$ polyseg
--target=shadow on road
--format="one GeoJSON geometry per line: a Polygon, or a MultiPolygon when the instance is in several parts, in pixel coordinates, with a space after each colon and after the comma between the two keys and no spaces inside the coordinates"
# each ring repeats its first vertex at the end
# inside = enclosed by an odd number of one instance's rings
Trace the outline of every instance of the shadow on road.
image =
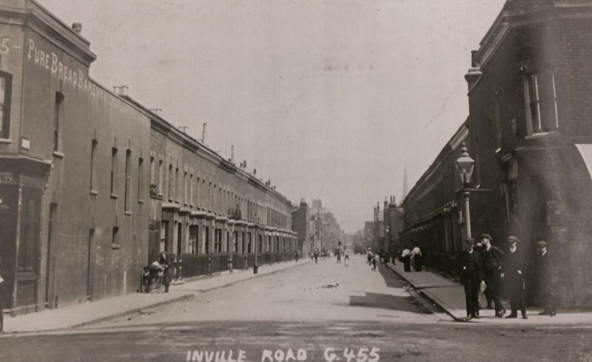
{"type": "Polygon", "coordinates": [[[429,312],[419,304],[410,296],[406,297],[375,293],[365,293],[365,296],[350,296],[350,301],[349,305],[352,306],[374,308],[409,312],[414,313],[429,314],[429,312]]]}

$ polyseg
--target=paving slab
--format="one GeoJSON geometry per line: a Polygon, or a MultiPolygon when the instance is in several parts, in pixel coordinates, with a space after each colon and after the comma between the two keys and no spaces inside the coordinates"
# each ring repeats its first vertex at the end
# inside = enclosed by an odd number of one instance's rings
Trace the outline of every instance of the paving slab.
{"type": "Polygon", "coordinates": [[[252,269],[236,271],[232,273],[225,273],[221,275],[169,286],[170,293],[134,293],[93,301],[51,310],[47,309],[41,312],[22,315],[14,317],[4,316],[4,327],[5,335],[28,332],[41,332],[80,327],[127,315],[142,310],[176,302],[191,298],[197,294],[224,287],[249,279],[266,275],[309,263],[311,261],[305,259],[298,262],[284,262],[276,264],[259,266],[258,274],[254,274],[252,269]]]}

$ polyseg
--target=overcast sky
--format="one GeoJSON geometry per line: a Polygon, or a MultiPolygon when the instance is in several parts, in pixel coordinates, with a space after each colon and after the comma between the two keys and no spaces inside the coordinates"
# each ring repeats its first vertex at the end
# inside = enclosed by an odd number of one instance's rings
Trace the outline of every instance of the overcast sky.
{"type": "Polygon", "coordinates": [[[228,159],[233,144],[237,163],[246,159],[250,170],[256,167],[258,176],[271,180],[278,190],[295,203],[303,197],[310,203],[313,198],[322,198],[324,206],[333,211],[343,229],[350,232],[361,229],[365,220],[372,220],[372,208],[391,194],[401,201],[405,166],[411,188],[468,115],[467,87],[464,77],[470,65],[470,51],[478,49],[479,43],[501,10],[504,0],[121,0],[38,0],[66,23],[82,22],[83,31],[98,59],[91,67],[92,77],[104,86],[127,85],[131,96],[150,108],[161,108],[163,116],[176,126],[187,126],[189,134],[200,139],[203,122],[207,123],[206,144],[228,159]]]}

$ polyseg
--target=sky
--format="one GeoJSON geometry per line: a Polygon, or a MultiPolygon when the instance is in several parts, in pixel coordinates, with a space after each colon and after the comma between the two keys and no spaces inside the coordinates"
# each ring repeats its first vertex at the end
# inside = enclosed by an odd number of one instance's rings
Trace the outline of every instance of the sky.
{"type": "Polygon", "coordinates": [[[163,109],[160,115],[176,126],[188,127],[186,133],[201,140],[202,124],[207,122],[206,145],[230,159],[232,145],[237,164],[246,159],[250,171],[256,168],[258,177],[271,181],[278,191],[295,203],[320,198],[346,232],[354,232],[373,219],[373,206],[391,196],[401,201],[405,168],[411,189],[468,115],[467,85],[464,76],[470,67],[471,51],[476,49],[502,8],[504,0],[116,0],[38,0],[67,24],[83,23],[82,35],[91,42],[91,49],[99,58],[91,65],[91,77],[106,87],[128,85],[129,95],[149,108],[163,109]]]}

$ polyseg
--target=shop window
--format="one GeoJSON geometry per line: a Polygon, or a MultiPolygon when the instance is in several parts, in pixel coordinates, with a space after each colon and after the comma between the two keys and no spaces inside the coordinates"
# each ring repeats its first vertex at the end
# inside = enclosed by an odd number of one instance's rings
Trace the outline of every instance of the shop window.
{"type": "Polygon", "coordinates": [[[559,121],[558,122],[557,100],[554,74],[546,72],[538,72],[528,74],[524,76],[524,85],[527,126],[528,135],[547,133],[558,129],[559,121]]]}
{"type": "Polygon", "coordinates": [[[0,138],[9,138],[10,119],[12,76],[11,74],[0,71],[0,138]]]}

